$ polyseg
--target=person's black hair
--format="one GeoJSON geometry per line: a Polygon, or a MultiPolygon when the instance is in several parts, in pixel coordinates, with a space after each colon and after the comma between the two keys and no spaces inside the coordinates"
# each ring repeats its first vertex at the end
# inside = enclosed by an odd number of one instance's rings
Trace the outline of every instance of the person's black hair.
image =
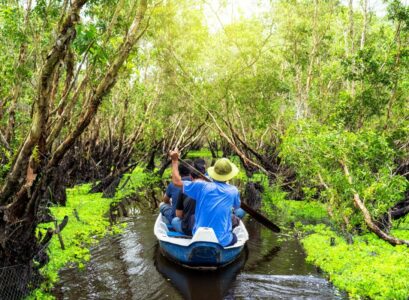
{"type": "MultiPolygon", "coordinates": [[[[194,160],[194,168],[198,171],[203,174],[205,174],[206,170],[206,163],[204,159],[198,158],[194,160]]],[[[201,176],[202,175],[195,171],[194,170],[191,174],[191,175],[193,179],[200,178],[201,176]]]]}
{"type": "Polygon", "coordinates": [[[178,168],[180,176],[183,177],[190,176],[192,171],[190,167],[189,169],[189,165],[192,166],[193,166],[193,161],[189,159],[184,160],[185,163],[180,163],[179,161],[179,165],[178,168]]]}

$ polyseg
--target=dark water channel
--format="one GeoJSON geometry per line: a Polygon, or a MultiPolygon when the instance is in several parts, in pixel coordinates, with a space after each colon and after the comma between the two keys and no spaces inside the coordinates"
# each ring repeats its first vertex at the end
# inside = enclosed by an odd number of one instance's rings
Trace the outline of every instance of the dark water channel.
{"type": "Polygon", "coordinates": [[[277,235],[263,228],[253,220],[247,220],[246,224],[250,238],[245,252],[236,262],[222,270],[214,272],[199,272],[184,269],[170,262],[159,253],[156,239],[153,233],[153,225],[157,214],[144,212],[124,219],[129,225],[122,234],[106,238],[98,245],[92,249],[92,258],[84,270],[72,269],[65,269],[60,272],[61,281],[53,293],[59,299],[188,299],[345,299],[345,296],[338,291],[326,280],[320,276],[315,267],[305,262],[305,256],[297,240],[286,235],[277,235]]]}

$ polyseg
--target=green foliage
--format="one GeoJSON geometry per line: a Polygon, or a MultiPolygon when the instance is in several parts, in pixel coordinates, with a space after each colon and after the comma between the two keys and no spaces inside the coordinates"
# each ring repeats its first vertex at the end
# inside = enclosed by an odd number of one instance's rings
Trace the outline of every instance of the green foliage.
{"type": "MultiPolygon", "coordinates": [[[[390,90],[393,86],[393,77],[389,70],[385,66],[385,62],[379,59],[374,48],[369,48],[360,51],[353,57],[348,58],[344,60],[345,77],[351,80],[360,80],[364,82],[355,93],[355,97],[351,97],[350,93],[344,93],[342,100],[336,105],[334,114],[332,117],[335,122],[340,122],[349,128],[354,128],[354,126],[361,126],[363,120],[368,120],[375,116],[382,116],[384,107],[388,102],[390,98],[390,90]],[[360,67],[355,67],[357,65],[360,67]]],[[[389,60],[387,63],[390,64],[389,60]]]]}
{"type": "Polygon", "coordinates": [[[108,60],[108,54],[104,48],[100,44],[97,39],[100,33],[98,33],[96,26],[92,24],[86,26],[82,24],[78,24],[76,28],[77,32],[77,36],[74,43],[74,48],[77,50],[78,54],[83,54],[88,49],[95,62],[106,63],[108,60]]]}
{"type": "Polygon", "coordinates": [[[189,151],[187,157],[192,159],[197,158],[211,158],[212,156],[210,150],[206,149],[199,149],[201,150],[189,151]]]}
{"type": "Polygon", "coordinates": [[[266,187],[263,196],[263,209],[273,220],[279,219],[283,222],[288,223],[292,222],[313,223],[317,223],[325,221],[328,219],[328,215],[326,211],[325,206],[321,203],[307,200],[301,201],[291,200],[287,200],[287,193],[282,191],[278,186],[266,187]]]}
{"type": "Polygon", "coordinates": [[[397,175],[392,172],[395,166],[396,153],[389,144],[387,138],[374,131],[368,130],[356,133],[324,126],[311,122],[302,122],[293,126],[287,131],[282,143],[280,155],[288,164],[296,168],[298,178],[305,186],[312,188],[317,186],[326,187],[320,194],[320,200],[328,204],[330,208],[335,214],[335,220],[340,223],[346,219],[350,220],[348,224],[350,230],[364,223],[360,212],[353,206],[353,192],[357,191],[374,218],[379,217],[397,202],[403,199],[404,193],[408,185],[407,181],[404,177],[397,175]],[[353,181],[352,186],[348,182],[348,178],[344,175],[343,165],[347,166],[353,181]]]}
{"type": "Polygon", "coordinates": [[[306,250],[307,254],[307,260],[318,266],[327,273],[333,283],[338,287],[348,292],[351,298],[356,299],[362,299],[362,297],[373,299],[406,299],[409,292],[409,286],[407,279],[409,276],[409,263],[407,259],[409,253],[409,249],[405,246],[398,246],[394,247],[386,242],[381,240],[373,234],[366,234],[359,237],[354,237],[354,244],[347,244],[344,239],[340,237],[334,232],[324,225],[318,225],[314,226],[304,226],[303,231],[313,231],[314,233],[302,239],[302,243],[306,250]],[[330,246],[330,239],[335,240],[335,246],[330,246]]]}
{"type": "Polygon", "coordinates": [[[18,43],[25,41],[25,36],[21,29],[21,18],[22,11],[17,7],[13,7],[2,5],[0,7],[0,18],[2,25],[2,35],[11,37],[13,34],[13,37],[16,41],[18,43]]]}
{"type": "Polygon", "coordinates": [[[3,151],[4,154],[8,162],[8,163],[0,165],[0,183],[1,185],[3,181],[11,167],[12,162],[11,157],[11,152],[6,149],[2,149],[0,146],[0,150],[3,151]]]}
{"type": "MultiPolygon", "coordinates": [[[[242,168],[237,179],[259,181],[265,188],[264,209],[273,216],[281,215],[287,222],[317,223],[327,218],[327,208],[335,225],[346,225],[349,232],[363,225],[361,213],[353,206],[353,191],[358,192],[373,217],[377,218],[402,198],[408,187],[407,179],[395,174],[397,163],[408,158],[409,114],[408,98],[409,94],[409,8],[403,1],[387,0],[387,15],[382,17],[369,10],[367,16],[360,5],[355,5],[351,16],[345,1],[332,0],[322,1],[263,1],[252,4],[255,14],[225,14],[222,9],[232,10],[244,1],[220,1],[220,7],[209,13],[208,2],[180,0],[159,2],[147,10],[148,27],[138,46],[134,47],[115,80],[117,84],[105,98],[92,125],[98,128],[98,142],[101,146],[107,141],[129,140],[130,135],[141,130],[135,145],[134,161],[145,160],[147,151],[161,152],[161,142],[171,138],[174,145],[186,125],[188,129],[204,123],[203,135],[197,142],[214,141],[226,145],[208,112],[212,113],[221,130],[230,135],[230,124],[244,141],[258,152],[273,156],[278,148],[282,160],[278,169],[292,168],[305,196],[305,201],[288,201],[288,194],[279,189],[280,180],[271,188],[264,175],[256,174],[249,180],[242,168]],[[353,181],[352,186],[345,177],[342,164],[347,165],[353,181]],[[212,25],[211,16],[218,21],[212,25]]],[[[32,9],[25,24],[25,1],[3,1],[0,5],[0,132],[6,133],[13,98],[18,90],[15,134],[10,144],[12,151],[6,151],[0,167],[0,184],[10,170],[12,158],[30,129],[32,106],[38,91],[38,76],[64,14],[63,1],[32,0],[32,9]],[[25,53],[24,59],[20,60],[20,53],[25,53]]],[[[81,21],[76,26],[76,35],[71,47],[74,57],[74,70],[84,60],[67,100],[72,100],[74,91],[86,74],[90,74],[86,88],[82,90],[57,141],[62,141],[82,115],[86,99],[93,93],[117,52],[136,8],[135,1],[94,0],[88,2],[81,13],[81,21]]],[[[109,201],[97,195],[86,195],[87,185],[70,190],[67,208],[52,208],[60,220],[66,214],[72,217],[62,236],[70,234],[70,247],[63,254],[53,240],[49,275],[52,283],[57,280],[56,269],[69,262],[80,264],[89,257],[86,245],[94,242],[93,235],[103,236],[107,223],[97,221],[95,225],[77,224],[71,213],[74,207],[88,224],[89,209],[97,209],[99,220],[109,201]]],[[[159,179],[138,169],[123,178],[113,201],[132,195],[143,184],[155,187],[159,179]]],[[[61,76],[49,86],[55,89],[55,98],[49,109],[54,110],[62,99],[69,64],[63,59],[57,73],[61,76]]],[[[355,288],[351,282],[341,286],[350,286],[351,295],[378,296],[367,288],[355,288]]],[[[394,224],[393,234],[407,238],[407,228],[394,224]]],[[[210,157],[209,151],[190,152],[189,157],[210,157]]],[[[49,115],[50,129],[60,115],[56,112],[49,115]]],[[[338,276],[348,276],[349,268],[336,269],[338,276]]],[[[398,294],[387,294],[382,286],[380,294],[400,298],[398,294]]],[[[33,156],[46,155],[36,149],[33,156]]],[[[238,157],[233,155],[232,160],[240,165],[238,157]]],[[[371,236],[367,243],[378,243],[371,236]]],[[[402,287],[397,278],[397,291],[402,287]]],[[[170,178],[168,169],[163,176],[170,178]]],[[[0,152],[5,149],[0,143],[0,152]]]]}
{"type": "MultiPolygon", "coordinates": [[[[90,184],[86,184],[72,189],[67,189],[67,203],[65,207],[52,207],[51,212],[60,223],[66,214],[69,218],[68,224],[61,233],[63,238],[66,250],[62,250],[57,238],[53,237],[49,247],[50,262],[40,270],[47,280],[40,289],[48,293],[52,287],[58,280],[58,270],[68,264],[83,267],[83,262],[90,260],[90,252],[88,247],[95,243],[108,232],[109,223],[105,216],[112,200],[102,198],[102,194],[89,194],[90,184]],[[80,222],[75,218],[74,209],[79,213],[80,222]]],[[[44,223],[39,230],[45,232],[48,225],[44,223]]],[[[117,231],[110,228],[111,232],[117,231]]]]}
{"type": "MultiPolygon", "coordinates": [[[[40,270],[46,279],[45,283],[31,295],[31,299],[52,299],[49,293],[55,283],[59,280],[58,271],[63,267],[71,267],[76,266],[81,269],[90,258],[90,246],[95,245],[101,238],[107,234],[118,234],[126,224],[122,223],[116,226],[111,227],[107,218],[107,213],[113,201],[119,201],[125,197],[135,193],[137,189],[145,185],[147,180],[148,176],[141,168],[136,168],[131,174],[127,174],[121,179],[120,188],[126,180],[128,183],[125,187],[117,192],[114,199],[107,198],[103,198],[101,193],[94,193],[90,194],[91,184],[85,184],[66,190],[67,194],[67,202],[65,207],[59,206],[55,206],[50,208],[52,214],[60,223],[65,216],[70,217],[67,225],[61,233],[66,248],[62,251],[58,238],[54,235],[49,246],[49,251],[50,261],[40,270]],[[75,216],[74,210],[78,213],[79,221],[75,216]]],[[[44,233],[49,225],[43,223],[38,230],[37,234],[44,233]]]]}
{"type": "MultiPolygon", "coordinates": [[[[409,250],[406,246],[392,246],[371,233],[353,237],[354,243],[349,245],[343,237],[326,225],[320,223],[324,221],[328,222],[328,215],[323,204],[306,200],[302,201],[286,200],[286,193],[282,192],[279,188],[271,187],[264,196],[264,209],[274,221],[281,217],[286,222],[295,222],[295,230],[301,237],[302,244],[307,254],[307,260],[322,269],[334,285],[347,292],[352,299],[406,299],[409,292],[409,286],[407,282],[409,266],[407,258],[409,250]],[[331,247],[331,239],[335,245],[331,247]]],[[[406,220],[395,225],[396,229],[392,230],[393,235],[403,239],[409,239],[409,224],[406,220]]]]}
{"type": "Polygon", "coordinates": [[[119,201],[125,198],[134,194],[139,189],[149,184],[153,180],[158,180],[150,174],[143,171],[143,168],[137,167],[130,173],[124,174],[123,178],[118,186],[116,193],[114,197],[114,201],[119,201]],[[124,187],[125,181],[126,185],[124,187]]]}
{"type": "Polygon", "coordinates": [[[399,21],[403,22],[406,28],[404,29],[408,30],[409,28],[409,7],[400,1],[398,0],[387,0],[388,4],[389,4],[387,9],[388,11],[388,17],[390,20],[399,21]]]}

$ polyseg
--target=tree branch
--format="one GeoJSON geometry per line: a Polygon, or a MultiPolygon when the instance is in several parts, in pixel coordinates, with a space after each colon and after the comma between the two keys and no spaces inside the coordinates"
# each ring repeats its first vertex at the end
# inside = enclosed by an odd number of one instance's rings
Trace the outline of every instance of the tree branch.
{"type": "MultiPolygon", "coordinates": [[[[399,239],[389,235],[380,229],[373,221],[370,213],[360,198],[358,193],[353,189],[353,196],[355,205],[360,209],[364,217],[365,222],[370,230],[377,235],[377,236],[393,245],[404,245],[409,246],[409,241],[399,239]]],[[[351,186],[353,185],[352,178],[350,174],[347,165],[342,160],[341,162],[346,178],[351,186]]]]}

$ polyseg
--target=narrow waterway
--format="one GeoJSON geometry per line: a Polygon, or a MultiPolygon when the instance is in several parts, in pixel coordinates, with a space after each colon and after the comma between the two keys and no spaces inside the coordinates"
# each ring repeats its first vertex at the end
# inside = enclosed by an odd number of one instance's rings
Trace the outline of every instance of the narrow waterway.
{"type": "Polygon", "coordinates": [[[176,299],[345,299],[345,296],[338,291],[318,273],[315,267],[305,262],[305,256],[297,240],[287,235],[277,235],[263,228],[252,219],[245,221],[250,237],[246,250],[238,260],[226,268],[216,272],[201,272],[184,269],[170,262],[159,253],[156,239],[152,232],[156,214],[144,212],[124,219],[129,225],[122,234],[105,238],[100,244],[93,248],[91,260],[83,270],[73,269],[65,269],[60,272],[61,281],[53,293],[59,299],[176,299]]]}

